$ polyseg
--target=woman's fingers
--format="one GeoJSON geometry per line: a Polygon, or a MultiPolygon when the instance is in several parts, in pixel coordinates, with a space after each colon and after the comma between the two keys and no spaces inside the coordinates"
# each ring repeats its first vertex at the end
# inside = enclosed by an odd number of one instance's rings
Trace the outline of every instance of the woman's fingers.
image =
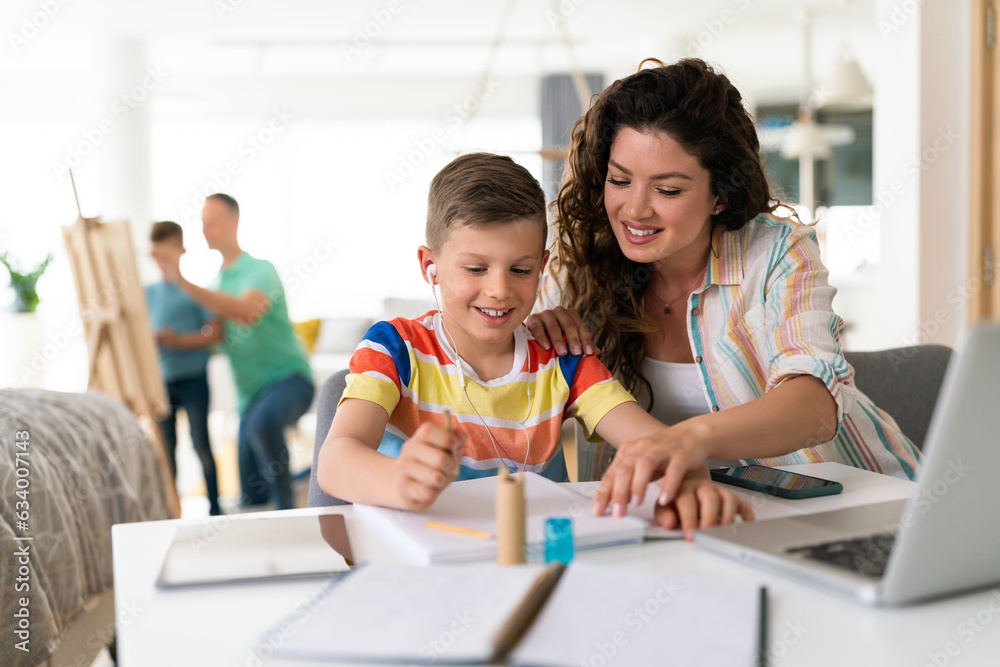
{"type": "Polygon", "coordinates": [[[542,346],[545,350],[551,349],[551,343],[545,322],[546,318],[551,317],[550,311],[543,311],[539,313],[532,314],[525,320],[525,324],[538,344],[542,346]]]}
{"type": "Polygon", "coordinates": [[[554,346],[557,353],[561,356],[571,352],[576,355],[583,354],[595,354],[600,352],[593,343],[591,333],[576,310],[560,307],[533,314],[527,318],[525,323],[538,343],[546,350],[550,349],[554,346]]]}
{"type": "MultiPolygon", "coordinates": [[[[593,345],[589,330],[583,322],[576,310],[557,307],[552,311],[568,347],[572,354],[577,355],[584,354],[586,344],[590,349],[589,354],[593,354],[593,345]]],[[[556,338],[556,348],[560,355],[566,354],[566,346],[561,346],[561,342],[556,338]]]]}

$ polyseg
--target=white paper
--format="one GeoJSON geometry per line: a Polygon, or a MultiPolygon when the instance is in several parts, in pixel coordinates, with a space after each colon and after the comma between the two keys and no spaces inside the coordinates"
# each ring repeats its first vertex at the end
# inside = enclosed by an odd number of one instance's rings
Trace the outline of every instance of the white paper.
{"type": "MultiPolygon", "coordinates": [[[[488,532],[496,536],[495,505],[496,476],[452,483],[426,512],[416,513],[371,506],[355,505],[355,518],[374,530],[397,532],[401,548],[410,550],[419,562],[432,563],[457,562],[491,559],[496,557],[496,539],[488,540],[426,528],[426,521],[432,520],[488,532]]],[[[590,512],[590,500],[562,485],[532,473],[525,473],[525,490],[527,517],[526,534],[529,558],[540,557],[544,554],[544,523],[547,518],[555,516],[570,517],[573,523],[574,546],[576,550],[641,542],[647,523],[637,518],[594,517],[590,512]]]]}
{"type": "Polygon", "coordinates": [[[665,573],[573,562],[563,575],[558,586],[525,636],[512,653],[513,663],[520,664],[559,667],[577,667],[581,665],[711,665],[756,666],[761,633],[760,585],[741,581],[673,576],[665,573]]]}

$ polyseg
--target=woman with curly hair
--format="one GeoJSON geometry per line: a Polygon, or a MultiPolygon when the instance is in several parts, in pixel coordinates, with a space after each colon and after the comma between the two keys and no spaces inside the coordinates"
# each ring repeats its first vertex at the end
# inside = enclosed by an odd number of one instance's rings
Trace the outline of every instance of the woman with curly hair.
{"type": "Polygon", "coordinates": [[[661,63],[614,82],[598,96],[573,129],[566,175],[555,204],[557,241],[536,313],[527,324],[542,346],[554,344],[559,352],[595,353],[657,419],[673,426],[656,437],[628,443],[617,452],[594,505],[602,513],[610,500],[618,511],[660,474],[673,478],[700,467],[710,458],[774,465],[834,461],[912,480],[916,475],[921,455],[892,420],[857,389],[838,340],[844,322],[831,310],[835,290],[829,285],[813,227],[774,215],[781,204],[773,197],[762,164],[754,125],[740,94],[727,78],[699,59],[685,59],[671,65],[661,63]]]}

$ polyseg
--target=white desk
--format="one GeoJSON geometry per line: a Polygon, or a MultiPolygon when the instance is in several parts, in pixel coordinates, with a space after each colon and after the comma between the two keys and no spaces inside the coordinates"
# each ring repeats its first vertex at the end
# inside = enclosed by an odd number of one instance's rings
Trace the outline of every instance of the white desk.
{"type": "MultiPolygon", "coordinates": [[[[641,545],[578,553],[581,560],[661,571],[679,575],[696,574],[766,583],[769,594],[769,653],[771,665],[979,666],[1000,664],[1000,587],[937,602],[893,610],[873,609],[703,551],[682,541],[652,541],[641,545]]],[[[261,636],[302,604],[322,585],[321,581],[276,582],[168,591],[156,589],[154,584],[174,531],[174,520],[116,525],[113,529],[115,595],[119,664],[125,667],[188,666],[222,667],[305,664],[259,661],[269,653],[259,648],[261,636]]],[[[850,505],[904,497],[913,492],[914,484],[833,464],[785,468],[843,482],[845,489],[839,496],[791,501],[745,492],[762,518],[788,512],[819,511],[850,505]]],[[[292,510],[296,514],[345,513],[348,519],[357,560],[397,560],[372,536],[350,521],[350,507],[292,510]]],[[[218,520],[205,519],[206,539],[227,520],[242,520],[237,516],[218,520]]]]}

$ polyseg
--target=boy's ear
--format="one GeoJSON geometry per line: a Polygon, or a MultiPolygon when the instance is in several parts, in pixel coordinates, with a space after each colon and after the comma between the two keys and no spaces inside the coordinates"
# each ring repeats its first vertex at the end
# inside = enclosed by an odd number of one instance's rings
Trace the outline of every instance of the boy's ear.
{"type": "Polygon", "coordinates": [[[421,275],[425,281],[429,284],[433,285],[428,278],[427,271],[429,266],[435,263],[433,252],[426,246],[421,245],[418,249],[418,263],[419,261],[421,275]]]}

